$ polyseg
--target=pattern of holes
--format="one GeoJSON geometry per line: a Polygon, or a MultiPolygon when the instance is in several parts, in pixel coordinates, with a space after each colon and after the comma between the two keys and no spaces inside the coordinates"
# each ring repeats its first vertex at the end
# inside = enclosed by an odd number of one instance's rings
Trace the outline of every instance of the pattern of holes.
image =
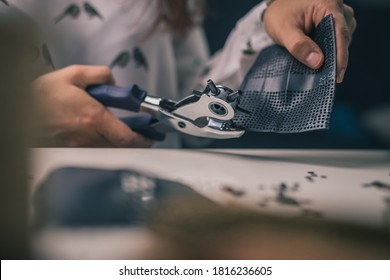
{"type": "Polygon", "coordinates": [[[325,56],[324,66],[317,70],[312,70],[293,58],[284,48],[274,45],[261,52],[256,61],[247,75],[241,88],[244,93],[240,101],[240,106],[252,113],[248,117],[237,114],[233,120],[236,126],[245,128],[247,130],[265,132],[292,133],[329,128],[335,89],[336,73],[336,55],[333,19],[330,15],[323,19],[312,34],[312,38],[321,48],[325,56]],[[286,85],[283,90],[275,91],[260,90],[273,88],[276,83],[281,81],[286,85]]]}

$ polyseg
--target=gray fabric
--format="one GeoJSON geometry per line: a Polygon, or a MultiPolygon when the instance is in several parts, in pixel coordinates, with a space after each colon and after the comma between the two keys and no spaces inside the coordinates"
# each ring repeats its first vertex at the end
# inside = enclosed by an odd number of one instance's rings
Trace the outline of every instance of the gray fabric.
{"type": "Polygon", "coordinates": [[[237,114],[233,121],[238,126],[250,131],[288,133],[294,133],[329,128],[330,119],[335,89],[336,71],[336,59],[335,36],[333,18],[330,14],[319,24],[312,34],[312,38],[321,48],[325,56],[324,65],[318,70],[312,70],[292,57],[286,49],[276,45],[270,46],[262,51],[246,77],[241,87],[243,93],[239,106],[251,112],[248,116],[237,114]]]}

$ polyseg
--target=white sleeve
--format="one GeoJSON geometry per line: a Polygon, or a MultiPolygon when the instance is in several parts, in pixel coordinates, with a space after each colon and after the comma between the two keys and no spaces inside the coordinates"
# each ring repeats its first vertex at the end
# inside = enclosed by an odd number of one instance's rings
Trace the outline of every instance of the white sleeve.
{"type": "Polygon", "coordinates": [[[268,46],[274,44],[273,40],[268,35],[264,29],[261,17],[267,6],[266,2],[264,0],[263,2],[254,7],[250,12],[237,22],[236,26],[230,34],[223,48],[214,55],[208,64],[209,71],[203,78],[203,84],[205,84],[208,79],[211,79],[217,83],[227,86],[233,89],[239,88],[246,74],[254,62],[259,52],[268,46]]]}

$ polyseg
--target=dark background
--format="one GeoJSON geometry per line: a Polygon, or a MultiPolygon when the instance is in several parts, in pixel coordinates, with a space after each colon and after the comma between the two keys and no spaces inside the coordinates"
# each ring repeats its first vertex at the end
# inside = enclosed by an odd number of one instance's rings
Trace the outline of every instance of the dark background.
{"type": "MultiPolygon", "coordinates": [[[[330,130],[317,131],[298,134],[252,133],[247,133],[240,139],[218,141],[214,142],[213,147],[232,148],[355,148],[377,149],[390,148],[390,141],[381,137],[364,125],[364,117],[367,112],[385,104],[390,104],[390,73],[389,69],[390,61],[389,53],[390,49],[390,0],[350,0],[345,2],[354,8],[358,25],[350,50],[349,64],[344,83],[337,86],[336,97],[330,130]]],[[[230,31],[234,27],[237,20],[246,14],[252,7],[260,2],[255,0],[227,1],[219,0],[207,0],[207,16],[205,24],[206,35],[209,41],[211,54],[223,47],[225,41],[230,31]]],[[[390,129],[390,124],[382,123],[383,129],[390,129]]]]}

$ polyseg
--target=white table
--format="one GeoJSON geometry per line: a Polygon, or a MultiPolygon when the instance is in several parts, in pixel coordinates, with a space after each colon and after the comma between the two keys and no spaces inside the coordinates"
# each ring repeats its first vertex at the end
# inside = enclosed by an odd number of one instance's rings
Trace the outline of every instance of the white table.
{"type": "MultiPolygon", "coordinates": [[[[152,176],[184,183],[203,195],[222,205],[233,205],[261,212],[294,216],[313,214],[329,220],[364,225],[371,227],[390,227],[390,153],[386,151],[346,151],[324,150],[173,150],[145,149],[71,149],[32,149],[30,166],[31,184],[33,189],[54,169],[66,166],[111,169],[133,169],[152,176]],[[374,182],[380,182],[380,188],[368,184],[374,182]],[[281,191],[282,183],[285,189],[281,191]]],[[[79,240],[80,245],[89,240],[87,233],[84,239],[79,240]]],[[[63,233],[55,235],[56,241],[63,233]]],[[[73,254],[64,257],[78,257],[73,254]]],[[[117,248],[112,243],[110,248],[117,248]]],[[[144,231],[141,236],[146,236],[144,231]]]]}

